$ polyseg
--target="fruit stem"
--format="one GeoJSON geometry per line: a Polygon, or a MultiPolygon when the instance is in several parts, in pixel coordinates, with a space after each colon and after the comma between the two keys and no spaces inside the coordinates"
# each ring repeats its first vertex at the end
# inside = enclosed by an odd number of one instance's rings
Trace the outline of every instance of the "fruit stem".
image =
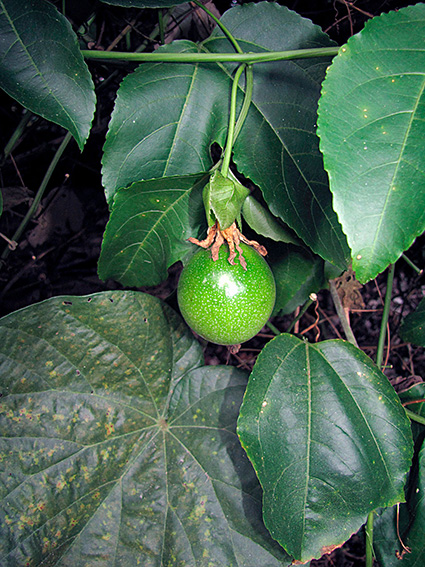
{"type": "Polygon", "coordinates": [[[247,64],[245,71],[246,84],[245,91],[245,95],[243,103],[236,125],[233,139],[233,143],[234,143],[239,134],[247,116],[252,99],[253,87],[254,82],[253,79],[253,68],[252,64],[247,64]]]}
{"type": "Polygon", "coordinates": [[[230,163],[234,140],[236,111],[237,95],[238,86],[240,78],[246,66],[245,64],[241,64],[236,71],[232,86],[230,107],[227,138],[221,171],[222,176],[227,178],[230,163]]]}

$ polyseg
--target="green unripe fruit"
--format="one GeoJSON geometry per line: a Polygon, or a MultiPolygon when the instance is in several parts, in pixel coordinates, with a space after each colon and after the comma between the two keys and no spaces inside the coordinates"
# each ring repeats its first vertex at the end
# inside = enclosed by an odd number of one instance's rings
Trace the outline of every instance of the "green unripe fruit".
{"type": "Polygon", "coordinates": [[[272,272],[264,258],[254,249],[244,244],[240,244],[248,267],[246,271],[237,260],[235,265],[231,265],[227,260],[229,253],[226,245],[221,246],[218,259],[213,261],[209,250],[202,249],[193,256],[181,274],[178,286],[178,302],[183,317],[189,326],[200,336],[213,343],[225,345],[235,345],[248,340],[258,333],[270,317],[274,306],[276,294],[275,282],[272,272]]]}

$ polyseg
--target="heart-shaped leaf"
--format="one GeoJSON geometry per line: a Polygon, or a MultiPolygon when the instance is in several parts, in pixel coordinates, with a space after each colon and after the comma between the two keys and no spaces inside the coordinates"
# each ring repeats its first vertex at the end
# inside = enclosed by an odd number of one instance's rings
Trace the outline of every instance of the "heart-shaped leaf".
{"type": "Polygon", "coordinates": [[[362,351],[343,341],[328,341],[316,344],[309,344],[291,335],[284,334],[273,339],[262,351],[251,374],[238,421],[238,432],[244,447],[256,470],[264,491],[264,521],[272,536],[295,558],[302,561],[321,556],[330,547],[341,544],[366,521],[367,514],[378,507],[390,506],[404,500],[403,487],[411,461],[412,443],[410,424],[395,392],[387,379],[362,351]]]}
{"type": "MultiPolygon", "coordinates": [[[[328,60],[311,60],[264,63],[255,67],[253,101],[247,120],[239,134],[234,149],[234,159],[240,171],[259,185],[272,212],[283,219],[315,252],[337,264],[346,267],[349,250],[333,209],[315,130],[317,101],[328,60]]],[[[143,64],[131,75],[124,80],[119,90],[104,149],[103,176],[108,202],[117,189],[139,180],[174,175],[184,175],[206,171],[212,166],[210,147],[215,142],[223,146],[226,138],[233,65],[207,64],[143,64]]],[[[222,20],[237,39],[244,51],[257,52],[327,46],[332,45],[328,37],[316,26],[279,4],[263,2],[235,7],[226,12],[222,20]]],[[[199,46],[187,41],[180,41],[162,48],[165,53],[229,52],[229,42],[219,30],[199,46]]],[[[242,85],[238,105],[242,101],[242,85]]]]}
{"type": "Polygon", "coordinates": [[[359,281],[364,282],[373,278],[399,257],[425,229],[425,148],[423,141],[425,134],[424,110],[425,66],[425,4],[418,4],[370,20],[362,32],[352,37],[335,58],[324,82],[319,108],[319,132],[325,165],[328,172],[335,208],[353,253],[353,268],[359,281]]]}
{"type": "Polygon", "coordinates": [[[400,329],[400,334],[404,341],[413,343],[417,345],[425,347],[425,298],[421,300],[421,301],[415,311],[409,314],[402,322],[400,329]]]}
{"type": "Polygon", "coordinates": [[[380,567],[418,567],[425,564],[425,444],[423,443],[419,452],[417,464],[414,468],[409,478],[409,484],[407,492],[407,502],[401,505],[398,513],[395,507],[380,512],[374,523],[374,546],[380,567]]]}
{"type": "Polygon", "coordinates": [[[171,177],[137,183],[126,189],[116,192],[109,222],[104,235],[98,269],[101,279],[114,279],[127,286],[151,286],[159,283],[167,278],[167,268],[177,261],[184,259],[194,251],[195,247],[186,240],[191,236],[198,236],[201,225],[206,223],[202,201],[202,189],[207,180],[205,176],[171,177]]]}
{"type": "Polygon", "coordinates": [[[60,14],[52,4],[43,0],[0,0],[0,87],[26,108],[63,127],[70,131],[82,150],[89,133],[95,109],[94,85],[87,67],[80,52],[76,36],[66,18],[60,14]]]}
{"type": "Polygon", "coordinates": [[[235,431],[236,419],[246,383],[246,374],[230,367],[202,367],[201,348],[178,316],[167,306],[151,296],[135,292],[108,292],[86,297],[58,297],[7,316],[0,321],[0,370],[2,395],[0,403],[1,455],[0,564],[11,566],[139,565],[148,566],[177,565],[202,567],[209,564],[230,566],[287,565],[291,561],[271,539],[261,522],[261,496],[256,476],[239,444],[235,431]]]}

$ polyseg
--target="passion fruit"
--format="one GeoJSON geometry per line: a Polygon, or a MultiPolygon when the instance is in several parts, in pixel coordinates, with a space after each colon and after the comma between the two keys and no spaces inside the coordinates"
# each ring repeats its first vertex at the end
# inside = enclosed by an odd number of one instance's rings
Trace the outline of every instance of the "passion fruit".
{"type": "Polygon", "coordinates": [[[221,246],[217,260],[212,260],[210,250],[200,249],[190,260],[181,273],[178,285],[178,302],[182,315],[186,322],[198,335],[211,342],[223,345],[237,345],[250,339],[260,331],[270,317],[275,303],[276,289],[273,274],[265,259],[254,248],[241,243],[243,255],[246,261],[246,270],[238,261],[232,266],[228,261],[229,254],[226,246],[221,246]]]}

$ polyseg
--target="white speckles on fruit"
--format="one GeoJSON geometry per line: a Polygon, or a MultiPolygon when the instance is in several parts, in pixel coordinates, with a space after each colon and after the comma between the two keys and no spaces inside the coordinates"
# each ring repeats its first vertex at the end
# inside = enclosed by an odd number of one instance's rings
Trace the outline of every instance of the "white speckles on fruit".
{"type": "Polygon", "coordinates": [[[263,257],[251,247],[242,244],[243,253],[247,263],[246,271],[239,263],[233,265],[229,264],[227,247],[223,246],[220,250],[218,260],[212,261],[210,250],[201,250],[195,254],[181,274],[178,289],[178,300],[181,312],[188,325],[198,334],[208,340],[217,344],[234,345],[248,340],[258,333],[270,317],[275,301],[275,284],[272,272],[263,257]]]}

